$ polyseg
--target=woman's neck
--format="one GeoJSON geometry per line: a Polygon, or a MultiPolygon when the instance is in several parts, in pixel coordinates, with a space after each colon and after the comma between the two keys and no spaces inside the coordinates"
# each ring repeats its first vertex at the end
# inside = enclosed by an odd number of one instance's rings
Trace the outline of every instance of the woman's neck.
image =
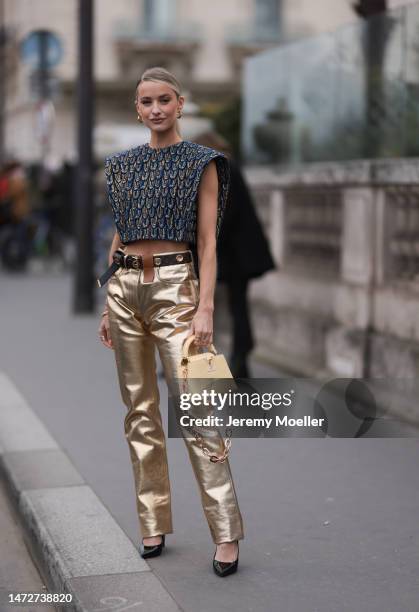
{"type": "Polygon", "coordinates": [[[164,133],[156,132],[151,132],[150,141],[149,146],[153,148],[162,148],[178,143],[182,141],[182,139],[179,134],[175,131],[168,132],[162,132],[164,133]]]}

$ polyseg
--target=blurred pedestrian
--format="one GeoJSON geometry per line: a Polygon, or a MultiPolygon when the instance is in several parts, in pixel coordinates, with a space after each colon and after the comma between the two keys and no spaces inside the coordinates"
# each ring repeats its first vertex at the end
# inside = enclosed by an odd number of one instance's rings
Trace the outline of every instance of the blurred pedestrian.
{"type": "Polygon", "coordinates": [[[6,166],[3,166],[0,170],[0,227],[11,223],[12,219],[12,201],[9,195],[9,178],[6,166]]]}
{"type": "Polygon", "coordinates": [[[2,203],[6,201],[10,209],[9,222],[18,223],[26,221],[30,213],[28,194],[28,183],[25,171],[23,166],[18,160],[11,160],[3,166],[0,178],[0,200],[2,203]]]}
{"type": "Polygon", "coordinates": [[[4,165],[0,180],[0,220],[3,226],[8,230],[6,238],[2,241],[1,254],[3,264],[11,270],[22,270],[25,266],[29,255],[30,237],[29,227],[30,211],[28,192],[28,182],[23,164],[14,159],[9,161],[4,165]]]}
{"type": "Polygon", "coordinates": [[[234,377],[247,378],[251,376],[248,364],[248,355],[254,347],[254,341],[248,297],[248,282],[276,268],[264,231],[257,215],[251,194],[238,164],[232,157],[228,143],[217,132],[206,132],[194,137],[194,142],[219,150],[229,156],[231,180],[225,213],[218,240],[217,257],[218,262],[217,279],[226,284],[229,308],[232,324],[232,339],[230,365],[234,377]]]}

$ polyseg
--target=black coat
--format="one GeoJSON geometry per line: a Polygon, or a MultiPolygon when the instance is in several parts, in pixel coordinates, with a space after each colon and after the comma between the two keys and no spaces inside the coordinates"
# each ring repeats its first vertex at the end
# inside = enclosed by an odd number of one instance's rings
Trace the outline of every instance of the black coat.
{"type": "Polygon", "coordinates": [[[218,263],[217,280],[228,282],[231,278],[240,277],[246,279],[256,278],[277,267],[271,254],[270,249],[261,224],[257,216],[250,192],[238,165],[230,159],[231,182],[224,216],[217,243],[217,259],[218,263]]]}

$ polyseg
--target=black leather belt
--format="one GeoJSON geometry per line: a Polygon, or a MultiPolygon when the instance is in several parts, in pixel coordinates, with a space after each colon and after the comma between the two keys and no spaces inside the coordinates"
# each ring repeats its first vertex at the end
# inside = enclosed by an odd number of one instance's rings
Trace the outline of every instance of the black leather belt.
{"type": "MultiPolygon", "coordinates": [[[[144,269],[144,263],[141,255],[125,254],[122,250],[118,249],[113,253],[113,262],[104,273],[97,281],[99,287],[103,286],[115,272],[115,271],[121,267],[137,269],[137,270],[144,269]]],[[[172,265],[182,263],[188,263],[192,261],[192,255],[190,250],[157,255],[153,255],[153,266],[159,266],[172,265]]]]}

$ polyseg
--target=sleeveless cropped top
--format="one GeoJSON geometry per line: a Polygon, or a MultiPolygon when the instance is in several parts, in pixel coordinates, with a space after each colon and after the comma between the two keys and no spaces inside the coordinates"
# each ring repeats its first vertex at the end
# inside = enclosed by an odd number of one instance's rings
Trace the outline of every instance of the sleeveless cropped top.
{"type": "Polygon", "coordinates": [[[105,163],[105,171],[109,200],[118,232],[123,245],[139,239],[148,239],[171,240],[196,244],[197,235],[197,199],[199,183],[204,169],[211,160],[215,159],[218,177],[218,200],[216,230],[217,239],[225,210],[230,181],[230,169],[227,157],[220,152],[208,147],[188,141],[182,141],[163,148],[153,148],[146,144],[122,152],[106,158],[105,163]]]}

